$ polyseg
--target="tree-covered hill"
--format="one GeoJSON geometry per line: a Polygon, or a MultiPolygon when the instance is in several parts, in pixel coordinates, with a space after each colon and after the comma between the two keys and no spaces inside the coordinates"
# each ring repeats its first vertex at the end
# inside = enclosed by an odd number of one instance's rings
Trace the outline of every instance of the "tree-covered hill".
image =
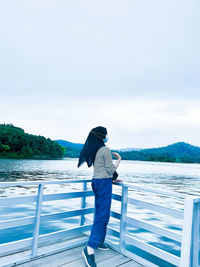
{"type": "Polygon", "coordinates": [[[26,158],[41,159],[45,159],[62,158],[64,154],[64,148],[55,142],[50,139],[39,135],[40,136],[25,133],[23,129],[16,127],[11,124],[0,124],[0,158],[26,158]]]}
{"type": "Polygon", "coordinates": [[[63,140],[55,140],[55,142],[56,142],[60,145],[65,148],[64,156],[66,157],[73,158],[78,158],[80,154],[80,152],[83,146],[83,144],[78,143],[74,143],[63,140]]]}
{"type": "MultiPolygon", "coordinates": [[[[133,149],[132,151],[128,150],[129,151],[123,151],[123,149],[119,150],[112,150],[119,152],[123,160],[130,160],[153,161],[170,162],[189,163],[200,163],[200,147],[194,146],[187,143],[181,142],[177,143],[164,147],[147,149],[133,149]]],[[[59,144],[66,148],[65,155],[65,157],[78,158],[80,154],[80,152],[84,144],[74,143],[62,140],[56,140],[59,144]]]]}
{"type": "Polygon", "coordinates": [[[120,153],[123,159],[130,160],[136,160],[153,161],[170,162],[191,163],[200,163],[200,147],[190,145],[190,144],[182,142],[179,142],[174,144],[166,146],[166,147],[147,149],[143,149],[139,151],[135,151],[121,152],[120,153]]]}
{"type": "MultiPolygon", "coordinates": [[[[58,140],[52,141],[51,139],[40,136],[25,133],[23,129],[16,127],[11,124],[0,124],[0,158],[22,158],[45,159],[62,158],[63,156],[71,158],[78,158],[80,154],[83,144],[78,143],[74,143],[63,140],[58,140]]],[[[190,145],[189,143],[179,142],[174,144],[163,147],[158,148],[144,149],[128,151],[118,151],[124,160],[133,160],[154,161],[169,162],[192,163],[200,163],[200,147],[190,145]]]]}

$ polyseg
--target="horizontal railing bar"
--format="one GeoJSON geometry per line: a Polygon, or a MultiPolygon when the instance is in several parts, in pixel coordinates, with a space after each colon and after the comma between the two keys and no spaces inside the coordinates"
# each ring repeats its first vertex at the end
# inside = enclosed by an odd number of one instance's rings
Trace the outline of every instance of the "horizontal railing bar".
{"type": "MultiPolygon", "coordinates": [[[[160,194],[158,195],[163,195],[171,197],[181,198],[185,199],[187,196],[187,195],[179,193],[176,193],[168,191],[164,191],[151,188],[146,187],[142,187],[127,183],[123,183],[125,185],[129,188],[130,188],[140,191],[145,191],[151,193],[160,194]]],[[[120,183],[115,182],[114,184],[118,185],[122,185],[122,183],[120,183]]]]}
{"type": "Polygon", "coordinates": [[[164,236],[170,239],[174,240],[178,242],[182,242],[182,234],[175,233],[174,231],[169,230],[162,228],[159,227],[149,223],[146,223],[146,222],[142,220],[138,220],[133,218],[127,217],[127,223],[129,223],[133,226],[135,227],[139,227],[147,230],[157,234],[160,235],[164,236]]]}
{"type": "Polygon", "coordinates": [[[43,197],[43,201],[51,201],[65,199],[76,198],[89,196],[93,196],[94,194],[94,192],[92,191],[78,191],[80,192],[76,192],[64,193],[54,194],[44,195],[43,197]]]}
{"type": "Polygon", "coordinates": [[[137,239],[136,238],[129,235],[126,235],[126,243],[130,243],[130,244],[139,248],[155,256],[168,262],[177,266],[180,266],[180,257],[178,257],[159,248],[153,246],[137,239]]]}
{"type": "Polygon", "coordinates": [[[6,229],[14,227],[18,227],[24,225],[33,224],[35,221],[35,216],[30,216],[28,217],[19,218],[15,219],[7,220],[0,221],[0,227],[1,231],[2,229],[6,229]]]}
{"type": "Polygon", "coordinates": [[[30,249],[32,245],[32,243],[33,237],[29,237],[31,238],[28,238],[11,242],[0,244],[0,256],[22,251],[26,249],[30,249]]]}
{"type": "MultiPolygon", "coordinates": [[[[89,190],[91,191],[82,191],[66,193],[53,194],[43,195],[43,201],[50,201],[64,199],[75,198],[87,196],[92,196],[94,195],[93,191],[89,190]]],[[[6,198],[0,199],[0,206],[4,205],[21,204],[33,202],[36,202],[37,200],[37,196],[24,196],[24,197],[6,198]]]]}
{"type": "Polygon", "coordinates": [[[90,182],[93,180],[91,179],[70,179],[66,180],[61,180],[45,181],[32,181],[10,182],[2,182],[0,183],[0,187],[21,186],[37,185],[41,184],[45,185],[52,184],[58,184],[77,183],[90,182]]]}
{"type": "Polygon", "coordinates": [[[68,211],[59,213],[53,213],[45,215],[43,215],[41,216],[41,220],[42,222],[45,221],[54,219],[67,218],[84,214],[89,214],[94,212],[94,208],[82,208],[84,209],[72,210],[68,211]]]}
{"type": "MultiPolygon", "coordinates": [[[[34,181],[16,182],[2,182],[0,183],[0,187],[21,186],[37,185],[41,184],[45,185],[52,184],[66,184],[79,183],[90,182],[93,180],[91,179],[70,179],[68,180],[63,180],[45,181],[34,181]]],[[[185,198],[187,195],[179,193],[170,192],[168,191],[156,190],[152,188],[146,188],[134,185],[127,183],[114,183],[115,185],[122,186],[124,185],[130,188],[137,190],[144,191],[161,195],[179,198],[185,199],[185,198]]]]}
{"type": "Polygon", "coordinates": [[[120,201],[122,200],[122,196],[118,194],[112,193],[112,199],[120,201]]]}
{"type": "MultiPolygon", "coordinates": [[[[94,212],[94,208],[83,208],[85,209],[69,210],[71,211],[53,213],[49,214],[41,215],[41,222],[45,221],[71,217],[76,216],[83,214],[87,214],[92,213],[94,212]]],[[[33,224],[35,221],[35,216],[32,216],[28,217],[20,218],[9,220],[0,221],[0,229],[6,229],[14,227],[16,227],[29,224],[33,224]]]]}
{"type": "Polygon", "coordinates": [[[173,216],[178,218],[183,219],[184,215],[184,213],[183,211],[170,208],[166,207],[156,204],[148,202],[146,202],[142,200],[137,200],[132,198],[128,198],[128,203],[134,205],[139,206],[141,208],[153,210],[157,212],[162,213],[173,216]]]}
{"type": "MultiPolygon", "coordinates": [[[[75,183],[92,182],[92,179],[69,179],[67,180],[63,180],[45,181],[31,181],[7,182],[2,182],[0,183],[0,187],[21,186],[37,185],[42,184],[46,185],[51,184],[60,184],[75,183]]],[[[170,192],[168,191],[156,190],[152,188],[146,188],[134,185],[127,183],[121,183],[113,182],[114,185],[122,186],[124,185],[128,187],[128,188],[132,188],[136,190],[144,191],[157,194],[173,197],[179,198],[183,198],[184,199],[187,195],[179,193],[170,192]]]]}
{"type": "MultiPolygon", "coordinates": [[[[86,224],[88,225],[78,226],[80,227],[71,228],[66,230],[62,230],[51,233],[46,234],[42,235],[39,236],[39,245],[42,245],[50,242],[54,242],[62,240],[62,239],[73,237],[74,234],[81,233],[84,231],[88,231],[91,230],[92,224],[86,224]]],[[[5,255],[10,254],[15,252],[19,252],[24,250],[29,249],[32,247],[32,243],[33,237],[25,239],[24,239],[17,241],[1,244],[0,245],[0,255],[5,255]]]]}

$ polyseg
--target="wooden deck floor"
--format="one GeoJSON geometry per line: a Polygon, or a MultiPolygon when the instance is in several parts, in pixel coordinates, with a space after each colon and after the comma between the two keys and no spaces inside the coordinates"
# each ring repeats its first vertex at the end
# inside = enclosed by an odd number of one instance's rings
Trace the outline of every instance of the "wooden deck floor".
{"type": "MultiPolygon", "coordinates": [[[[17,265],[20,267],[62,267],[85,267],[86,265],[84,259],[83,260],[82,250],[85,245],[84,245],[61,252],[28,263],[17,265]]],[[[111,249],[108,251],[98,251],[100,250],[95,251],[95,256],[96,262],[98,267],[103,267],[107,266],[112,267],[118,266],[125,267],[137,267],[141,266],[130,259],[122,255],[111,249]]]]}
{"type": "MultiPolygon", "coordinates": [[[[17,264],[11,264],[14,258],[17,261],[21,256],[25,257],[30,254],[30,251],[21,252],[16,255],[11,255],[4,257],[3,261],[3,265],[0,264],[0,266],[8,266],[31,267],[85,267],[86,265],[83,257],[82,250],[85,246],[87,237],[85,236],[75,238],[80,241],[79,242],[83,241],[82,244],[75,245],[71,248],[69,248],[69,243],[75,240],[73,239],[66,241],[67,249],[62,249],[62,251],[58,252],[51,253],[51,249],[53,251],[56,247],[59,251],[59,247],[63,246],[64,243],[62,242],[58,245],[59,244],[54,244],[39,248],[39,258],[25,263],[17,264]]],[[[143,267],[131,259],[117,252],[110,248],[109,250],[105,251],[100,250],[96,249],[95,252],[95,256],[96,262],[98,267],[114,267],[118,266],[123,267],[143,267]]]]}

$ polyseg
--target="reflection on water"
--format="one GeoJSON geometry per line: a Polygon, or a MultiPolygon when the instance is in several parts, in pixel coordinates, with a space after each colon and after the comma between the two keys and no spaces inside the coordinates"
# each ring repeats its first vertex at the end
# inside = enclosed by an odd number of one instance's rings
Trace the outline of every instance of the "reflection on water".
{"type": "MultiPolygon", "coordinates": [[[[124,182],[137,185],[143,187],[147,187],[193,195],[200,195],[199,181],[200,179],[200,165],[196,164],[161,163],[151,162],[129,161],[122,161],[118,169],[119,176],[124,182]]],[[[0,182],[17,181],[55,180],[60,179],[88,179],[92,178],[92,168],[88,168],[84,166],[77,168],[77,159],[51,160],[20,160],[0,159],[0,182]]],[[[149,210],[141,209],[128,205],[128,216],[146,221],[161,227],[165,227],[178,233],[182,230],[182,220],[176,219],[172,217],[149,210]]],[[[177,255],[180,255],[180,244],[162,236],[156,235],[146,230],[128,225],[127,226],[129,233],[144,241],[164,249],[177,255]]],[[[156,195],[151,193],[138,192],[130,188],[129,193],[129,197],[134,197],[159,204],[178,209],[183,209],[183,201],[175,198],[156,195]]],[[[35,215],[35,204],[22,204],[13,206],[2,206],[0,209],[0,220],[5,220],[35,215]]],[[[66,199],[68,200],[51,201],[43,203],[42,214],[48,214],[54,212],[62,212],[80,207],[80,199],[66,199]]],[[[9,230],[9,235],[6,230],[0,230],[0,242],[3,243],[24,238],[31,237],[33,233],[33,225],[13,228],[9,230]]],[[[40,234],[43,234],[72,227],[79,222],[79,216],[66,219],[55,220],[41,223],[40,234]]],[[[0,187],[0,198],[14,197],[18,196],[37,195],[37,186],[11,186],[9,187],[0,187]]],[[[44,190],[44,194],[49,194],[69,192],[82,189],[82,184],[61,184],[57,185],[45,185],[44,190]]],[[[118,201],[112,200],[112,210],[120,212],[120,206],[118,201]]],[[[109,222],[111,226],[119,229],[119,221],[111,217],[109,222]]],[[[113,192],[117,193],[121,192],[121,188],[117,186],[113,186],[113,192]]],[[[93,197],[88,197],[87,200],[92,206],[94,203],[93,197]]],[[[148,258],[149,256],[134,248],[134,250],[148,258]]],[[[93,219],[93,215],[87,215],[88,218],[93,219]]],[[[171,266],[163,263],[162,262],[161,266],[171,266]]]]}

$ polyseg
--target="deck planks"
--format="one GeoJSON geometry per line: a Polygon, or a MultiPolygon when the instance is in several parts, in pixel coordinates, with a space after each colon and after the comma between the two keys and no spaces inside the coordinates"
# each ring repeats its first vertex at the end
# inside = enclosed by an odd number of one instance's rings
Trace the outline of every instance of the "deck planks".
{"type": "MultiPolygon", "coordinates": [[[[85,240],[85,235],[66,241],[66,250],[63,246],[63,242],[56,244],[52,244],[39,249],[40,257],[34,260],[24,263],[12,265],[12,266],[25,267],[86,267],[85,261],[83,256],[82,251],[85,246],[87,242],[85,240]],[[69,244],[75,240],[81,242],[83,239],[83,243],[78,244],[70,249],[69,244]],[[60,248],[63,247],[62,251],[58,251],[51,254],[47,255],[48,252],[55,250],[55,248],[60,248]]],[[[95,249],[95,259],[98,267],[104,267],[106,266],[111,267],[115,267],[119,266],[124,267],[143,267],[131,259],[110,248],[110,249],[106,251],[95,249]]],[[[16,255],[11,256],[16,258],[16,255]]],[[[2,265],[5,266],[7,265],[2,265]]]]}
{"type": "MultiPolygon", "coordinates": [[[[99,263],[105,260],[109,260],[109,259],[114,257],[118,255],[118,253],[111,249],[107,251],[105,251],[95,250],[95,258],[96,262],[98,265],[99,267],[99,263]]],[[[77,266],[81,267],[85,267],[85,261],[83,257],[82,251],[81,250],[81,254],[77,256],[77,258],[73,261],[66,263],[68,264],[60,265],[63,267],[77,267],[77,266]]],[[[82,250],[84,247],[83,245],[82,250]]]]}
{"type": "MultiPolygon", "coordinates": [[[[65,251],[48,256],[35,260],[31,262],[18,265],[20,267],[47,267],[45,266],[52,267],[84,267],[86,266],[82,253],[82,249],[83,249],[85,245],[83,245],[65,251]]],[[[140,267],[142,266],[138,264],[132,260],[121,254],[111,249],[107,251],[97,250],[95,250],[95,256],[96,262],[98,267],[106,267],[104,266],[114,267],[118,266],[125,267],[140,267]],[[124,264],[129,264],[127,265],[124,264]]]]}
{"type": "Polygon", "coordinates": [[[120,267],[141,267],[141,265],[131,260],[130,261],[116,266],[120,267]]]}

